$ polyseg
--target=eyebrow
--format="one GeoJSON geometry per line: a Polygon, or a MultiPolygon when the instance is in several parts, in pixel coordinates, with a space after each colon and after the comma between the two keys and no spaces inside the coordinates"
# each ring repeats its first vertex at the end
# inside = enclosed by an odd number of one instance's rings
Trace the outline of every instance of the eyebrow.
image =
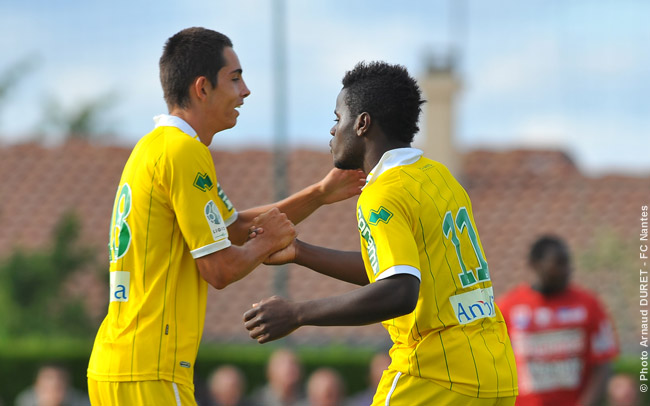
{"type": "Polygon", "coordinates": [[[241,74],[243,73],[243,71],[240,67],[239,69],[236,69],[230,72],[230,74],[236,73],[241,74]]]}

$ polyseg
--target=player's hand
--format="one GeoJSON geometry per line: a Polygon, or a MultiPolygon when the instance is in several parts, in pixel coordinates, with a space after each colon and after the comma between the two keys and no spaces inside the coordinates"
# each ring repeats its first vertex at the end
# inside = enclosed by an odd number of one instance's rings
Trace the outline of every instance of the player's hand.
{"type": "Polygon", "coordinates": [[[250,240],[263,233],[263,229],[259,227],[253,226],[251,226],[248,230],[248,235],[247,240],[250,240]]]}
{"type": "Polygon", "coordinates": [[[293,224],[284,213],[280,212],[278,208],[273,208],[259,215],[253,221],[255,228],[263,230],[264,233],[256,231],[256,238],[263,238],[272,243],[273,251],[278,251],[284,248],[292,242],[296,236],[296,231],[293,224]]]}
{"type": "Polygon", "coordinates": [[[329,204],[350,198],[361,193],[361,189],[365,184],[366,180],[366,176],[364,172],[360,170],[342,170],[334,167],[318,184],[320,190],[323,194],[323,204],[329,204]]]}
{"type": "Polygon", "coordinates": [[[270,255],[264,262],[264,264],[269,265],[280,265],[288,263],[294,262],[297,255],[297,241],[295,238],[291,243],[284,248],[270,255]]]}
{"type": "Polygon", "coordinates": [[[281,298],[277,296],[273,296],[253,305],[253,307],[244,314],[244,324],[251,338],[256,340],[261,344],[281,338],[291,333],[299,327],[296,308],[294,303],[281,298]]]}

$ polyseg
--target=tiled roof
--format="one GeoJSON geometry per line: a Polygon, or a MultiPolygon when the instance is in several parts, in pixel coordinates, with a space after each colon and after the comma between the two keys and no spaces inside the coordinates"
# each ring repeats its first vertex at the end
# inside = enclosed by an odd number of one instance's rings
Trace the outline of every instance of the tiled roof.
{"type": "MultiPolygon", "coordinates": [[[[526,256],[531,242],[542,233],[554,233],[566,238],[573,250],[576,264],[575,280],[600,294],[615,317],[623,343],[630,352],[636,343],[633,309],[637,306],[637,254],[641,206],[650,204],[650,177],[608,176],[595,178],[582,175],[568,156],[560,151],[532,150],[489,151],[477,150],[464,154],[460,179],[472,199],[475,218],[488,260],[497,296],[530,276],[526,266],[526,256]]],[[[82,220],[83,241],[97,247],[99,261],[105,261],[109,221],[115,192],[123,166],[131,151],[127,148],[97,145],[79,141],[70,141],[57,147],[46,147],[33,143],[0,147],[0,256],[4,256],[16,247],[37,248],[47,246],[54,225],[65,211],[74,210],[82,220]]],[[[274,294],[278,268],[262,266],[246,278],[221,291],[210,290],[206,320],[205,339],[248,340],[241,321],[243,312],[255,301],[274,294]]],[[[239,152],[213,152],[217,175],[225,191],[239,210],[271,202],[273,198],[272,154],[267,151],[247,150],[239,152]]],[[[351,199],[319,210],[297,227],[300,237],[309,242],[339,249],[358,250],[359,240],[354,213],[355,201],[351,199]]],[[[387,334],[379,325],[362,327],[331,328],[303,327],[291,337],[298,342],[344,341],[378,345],[387,343],[387,334]]],[[[296,266],[289,266],[287,280],[288,295],[295,300],[327,296],[351,290],[354,286],[333,280],[296,266]]],[[[289,154],[289,185],[291,193],[322,178],[332,166],[329,153],[295,150],[289,154]]],[[[95,292],[86,297],[93,313],[102,315],[105,310],[105,285],[101,284],[101,276],[78,275],[69,283],[82,292],[95,292]]]]}

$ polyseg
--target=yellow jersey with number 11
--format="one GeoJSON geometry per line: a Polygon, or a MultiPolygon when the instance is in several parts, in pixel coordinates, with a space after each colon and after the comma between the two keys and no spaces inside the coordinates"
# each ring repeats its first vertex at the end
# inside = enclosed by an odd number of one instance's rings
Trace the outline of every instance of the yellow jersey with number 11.
{"type": "Polygon", "coordinates": [[[423,157],[418,149],[403,148],[387,151],[369,176],[358,202],[357,215],[364,262],[371,283],[398,274],[409,274],[421,280],[417,306],[412,313],[383,322],[394,343],[390,353],[392,360],[390,369],[406,374],[431,380],[448,389],[468,396],[486,398],[515,396],[517,392],[517,377],[514,356],[503,318],[495,304],[489,270],[474,221],[471,204],[467,193],[442,164],[423,157]]]}
{"type": "Polygon", "coordinates": [[[108,313],[97,334],[88,369],[88,377],[98,381],[132,381],[165,380],[193,387],[193,367],[203,330],[207,295],[207,284],[198,271],[194,259],[231,246],[226,227],[236,219],[236,211],[219,186],[210,152],[196,137],[194,130],[178,117],[164,115],[156,117],[157,127],[138,142],[124,168],[116,196],[110,228],[109,250],[110,264],[110,296],[108,313]]]}

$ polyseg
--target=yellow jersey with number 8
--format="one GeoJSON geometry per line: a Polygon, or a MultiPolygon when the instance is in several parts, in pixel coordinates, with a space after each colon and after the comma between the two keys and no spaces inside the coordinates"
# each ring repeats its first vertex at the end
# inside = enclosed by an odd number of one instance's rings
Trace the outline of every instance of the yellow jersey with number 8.
{"type": "Polygon", "coordinates": [[[88,369],[88,376],[97,381],[131,381],[166,380],[193,387],[193,368],[203,330],[208,286],[197,269],[194,259],[231,246],[226,227],[236,219],[236,211],[218,184],[211,155],[207,147],[194,137],[195,131],[181,119],[171,116],[158,116],[156,128],[138,142],[124,168],[117,192],[111,221],[109,243],[110,273],[110,293],[108,313],[97,334],[88,369]]]}
{"type": "Polygon", "coordinates": [[[406,374],[431,380],[448,389],[468,396],[486,398],[515,396],[517,392],[517,377],[513,353],[503,317],[495,304],[488,266],[474,221],[471,204],[467,193],[442,164],[420,156],[422,152],[408,147],[387,151],[370,175],[358,201],[357,215],[364,262],[371,283],[398,274],[409,274],[421,280],[417,306],[412,313],[383,322],[394,343],[390,353],[392,360],[390,369],[406,374]]]}

